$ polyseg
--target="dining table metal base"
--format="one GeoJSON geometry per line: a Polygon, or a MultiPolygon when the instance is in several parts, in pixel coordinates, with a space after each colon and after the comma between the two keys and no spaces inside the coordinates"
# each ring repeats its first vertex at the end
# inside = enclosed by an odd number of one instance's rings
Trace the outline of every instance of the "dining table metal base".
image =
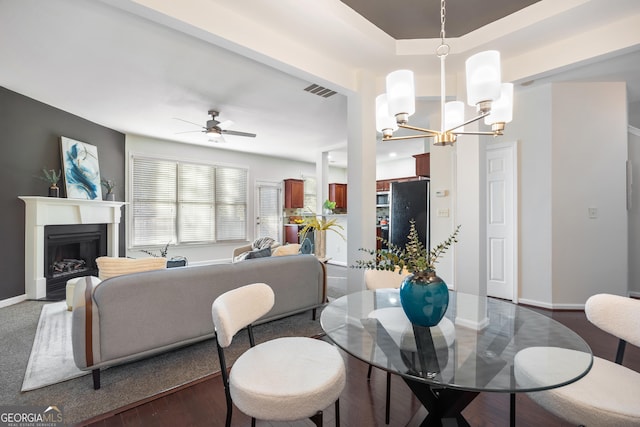
{"type": "Polygon", "coordinates": [[[447,388],[433,387],[423,382],[415,381],[405,378],[403,378],[406,383],[423,406],[414,416],[408,425],[413,426],[429,427],[434,426],[442,427],[455,426],[470,426],[461,413],[479,394],[479,392],[458,390],[447,388]]]}

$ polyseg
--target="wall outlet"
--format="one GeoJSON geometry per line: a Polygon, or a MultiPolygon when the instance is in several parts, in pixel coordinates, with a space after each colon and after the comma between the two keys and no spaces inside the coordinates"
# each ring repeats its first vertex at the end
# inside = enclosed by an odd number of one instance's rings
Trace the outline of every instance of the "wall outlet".
{"type": "Polygon", "coordinates": [[[588,210],[588,217],[591,219],[596,219],[598,216],[598,209],[595,207],[589,207],[588,210]]]}

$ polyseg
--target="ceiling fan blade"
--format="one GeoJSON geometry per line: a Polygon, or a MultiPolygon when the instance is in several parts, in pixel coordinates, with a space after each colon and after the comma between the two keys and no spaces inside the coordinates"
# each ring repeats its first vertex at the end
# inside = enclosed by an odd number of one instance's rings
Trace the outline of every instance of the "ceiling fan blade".
{"type": "Polygon", "coordinates": [[[197,130],[193,131],[188,131],[173,133],[177,135],[178,134],[196,133],[203,133],[206,131],[200,130],[197,130]]]}
{"type": "Polygon", "coordinates": [[[188,123],[197,126],[198,128],[202,128],[204,127],[200,124],[195,123],[190,121],[179,118],[174,117],[173,119],[188,123]]]}
{"type": "Polygon", "coordinates": [[[230,127],[235,123],[231,120],[226,120],[222,122],[219,122],[216,126],[222,130],[228,129],[230,127]]]}
{"type": "Polygon", "coordinates": [[[241,136],[246,137],[256,137],[256,134],[252,133],[243,132],[230,130],[221,130],[221,133],[229,135],[241,136]]]}

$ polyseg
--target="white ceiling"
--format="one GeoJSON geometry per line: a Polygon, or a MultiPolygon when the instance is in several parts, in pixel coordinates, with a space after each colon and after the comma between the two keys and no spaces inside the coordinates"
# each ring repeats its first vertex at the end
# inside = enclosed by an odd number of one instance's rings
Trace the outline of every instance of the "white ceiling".
{"type": "MultiPolygon", "coordinates": [[[[433,65],[435,40],[410,41],[401,46],[339,0],[325,0],[321,3],[299,0],[184,0],[175,4],[154,0],[46,0],[0,0],[0,85],[120,132],[314,162],[319,151],[330,151],[336,165],[346,165],[347,117],[347,95],[349,90],[338,75],[345,70],[365,70],[379,76],[400,66],[433,65]],[[225,136],[226,143],[213,144],[202,132],[182,133],[200,129],[184,121],[205,125],[208,109],[220,110],[220,120],[233,120],[232,130],[256,133],[256,138],[225,136]],[[316,96],[302,90],[313,82],[342,92],[328,98],[316,96]],[[294,56],[301,51],[313,58],[302,65],[281,60],[288,54],[294,56]],[[396,55],[397,50],[414,48],[427,51],[425,55],[396,55]],[[153,8],[166,7],[161,14],[153,8]],[[219,28],[223,37],[211,31],[219,28]],[[332,71],[337,77],[332,83],[332,71]]],[[[488,26],[450,42],[453,49],[467,55],[488,45],[502,51],[503,59],[519,55],[524,48],[533,50],[559,39],[567,39],[593,25],[601,25],[630,16],[640,16],[640,2],[633,0],[565,0],[565,9],[553,5],[554,0],[543,0],[510,16],[498,26],[488,26]]],[[[533,66],[536,84],[561,79],[628,81],[630,101],[640,101],[640,54],[636,44],[614,58],[582,69],[576,65],[545,72],[533,66]]],[[[379,144],[378,157],[381,162],[394,150],[401,157],[423,152],[424,141],[379,144]]],[[[460,67],[463,54],[450,56],[451,67],[460,67]]],[[[437,102],[421,102],[421,111],[437,109],[437,102]]],[[[528,73],[519,72],[521,83],[528,73]]],[[[429,126],[417,120],[411,124],[429,126]]]]}

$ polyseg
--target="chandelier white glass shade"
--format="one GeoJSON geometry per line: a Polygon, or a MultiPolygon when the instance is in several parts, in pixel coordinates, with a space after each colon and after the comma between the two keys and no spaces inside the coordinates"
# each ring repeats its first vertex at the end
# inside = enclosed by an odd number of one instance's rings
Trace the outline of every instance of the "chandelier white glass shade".
{"type": "Polygon", "coordinates": [[[445,61],[450,48],[445,42],[445,1],[441,1],[441,43],[436,51],[441,63],[441,75],[440,79],[441,91],[441,130],[435,130],[422,128],[409,125],[409,117],[415,113],[415,93],[413,72],[409,70],[398,70],[391,73],[386,77],[386,93],[376,98],[376,127],[383,137],[384,141],[434,137],[434,146],[454,145],[458,135],[464,134],[501,136],[506,124],[512,120],[513,98],[513,84],[501,82],[500,52],[493,50],[481,52],[468,58],[465,64],[466,72],[467,100],[468,105],[476,107],[477,115],[465,121],[464,115],[465,105],[460,101],[445,102],[445,61]],[[464,131],[464,126],[484,118],[484,123],[491,126],[491,131],[464,131]],[[417,134],[393,137],[393,133],[399,128],[407,129],[418,132],[417,134]]]}

